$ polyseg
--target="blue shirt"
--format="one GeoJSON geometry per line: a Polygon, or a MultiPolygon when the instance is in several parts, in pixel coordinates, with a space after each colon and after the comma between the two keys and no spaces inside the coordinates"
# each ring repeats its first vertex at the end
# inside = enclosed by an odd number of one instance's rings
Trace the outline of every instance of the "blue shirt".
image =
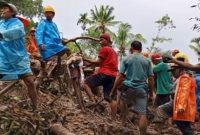
{"type": "Polygon", "coordinates": [[[198,73],[196,74],[195,74],[196,88],[196,93],[197,105],[197,109],[200,113],[200,74],[198,73]]]}
{"type": "Polygon", "coordinates": [[[2,74],[5,76],[0,80],[9,80],[18,79],[18,75],[26,74],[27,73],[31,73],[29,57],[26,51],[25,46],[24,38],[25,34],[24,27],[23,23],[18,19],[16,18],[9,18],[11,19],[4,20],[4,19],[0,21],[0,33],[2,34],[2,38],[0,40],[0,74],[2,74]]]}
{"type": "Polygon", "coordinates": [[[123,80],[123,84],[129,87],[136,89],[141,89],[146,90],[148,89],[147,80],[149,76],[153,76],[153,72],[150,60],[144,57],[142,54],[138,53],[139,54],[132,54],[126,57],[122,62],[120,67],[120,71],[119,72],[126,75],[126,77],[124,81],[123,80]]]}
{"type": "Polygon", "coordinates": [[[61,40],[57,26],[53,21],[45,20],[41,20],[36,29],[36,33],[35,33],[37,44],[38,45],[43,59],[45,60],[51,57],[64,50],[65,48],[65,46],[61,44],[61,40]],[[40,45],[44,45],[45,49],[46,50],[41,50],[40,47],[40,45]]]}

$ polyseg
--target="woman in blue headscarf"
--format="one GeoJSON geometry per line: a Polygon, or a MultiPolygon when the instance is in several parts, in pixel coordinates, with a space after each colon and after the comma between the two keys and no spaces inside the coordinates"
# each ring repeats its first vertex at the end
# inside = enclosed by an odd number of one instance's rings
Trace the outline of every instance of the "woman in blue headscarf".
{"type": "Polygon", "coordinates": [[[25,83],[28,89],[28,93],[31,99],[33,106],[34,110],[37,106],[37,95],[34,83],[34,78],[31,71],[29,57],[27,53],[24,44],[25,46],[24,38],[25,34],[24,27],[23,23],[16,17],[17,12],[17,8],[13,4],[4,2],[2,3],[1,1],[1,17],[3,18],[0,22],[0,80],[7,80],[22,79],[25,83]]]}

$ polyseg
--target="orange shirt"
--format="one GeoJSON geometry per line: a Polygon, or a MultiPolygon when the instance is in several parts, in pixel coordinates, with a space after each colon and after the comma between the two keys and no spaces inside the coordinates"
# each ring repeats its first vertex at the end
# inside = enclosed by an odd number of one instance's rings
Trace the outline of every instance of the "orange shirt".
{"type": "Polygon", "coordinates": [[[36,52],[38,52],[38,48],[37,47],[35,38],[34,38],[31,36],[28,37],[27,46],[27,51],[32,54],[36,52]]]}

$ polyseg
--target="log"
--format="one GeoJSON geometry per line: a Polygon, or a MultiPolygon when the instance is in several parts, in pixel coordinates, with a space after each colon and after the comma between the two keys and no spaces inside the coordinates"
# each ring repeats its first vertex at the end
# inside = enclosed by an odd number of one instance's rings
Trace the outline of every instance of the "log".
{"type": "Polygon", "coordinates": [[[5,88],[0,91],[0,96],[1,96],[6,93],[10,90],[11,90],[11,88],[19,81],[14,81],[12,82],[5,87],[5,88]]]}
{"type": "Polygon", "coordinates": [[[80,39],[89,40],[87,39],[92,40],[98,42],[100,41],[100,39],[92,37],[86,36],[79,36],[81,37],[72,38],[74,39],[64,40],[63,42],[64,44],[68,44],[70,42],[75,42],[75,41],[80,39]]]}
{"type": "Polygon", "coordinates": [[[75,134],[70,132],[70,131],[63,127],[61,123],[55,123],[51,125],[50,128],[50,132],[55,135],[75,135],[75,134]]]}

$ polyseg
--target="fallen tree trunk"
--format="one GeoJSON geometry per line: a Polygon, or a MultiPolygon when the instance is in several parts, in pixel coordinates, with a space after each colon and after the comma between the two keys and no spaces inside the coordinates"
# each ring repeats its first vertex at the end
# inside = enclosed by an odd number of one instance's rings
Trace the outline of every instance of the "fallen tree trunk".
{"type": "Polygon", "coordinates": [[[50,132],[54,135],[76,135],[70,132],[70,131],[63,127],[61,123],[55,123],[51,125],[50,128],[50,132]]]}
{"type": "Polygon", "coordinates": [[[7,86],[3,89],[0,91],[0,96],[1,96],[6,93],[10,90],[11,90],[11,88],[19,81],[14,81],[9,84],[7,85],[9,86],[7,86]]]}
{"type": "Polygon", "coordinates": [[[86,36],[79,36],[81,37],[72,38],[74,39],[64,40],[63,42],[64,44],[68,44],[70,42],[76,42],[74,41],[82,39],[85,40],[89,40],[87,39],[92,40],[97,42],[101,41],[97,38],[86,36]]]}

